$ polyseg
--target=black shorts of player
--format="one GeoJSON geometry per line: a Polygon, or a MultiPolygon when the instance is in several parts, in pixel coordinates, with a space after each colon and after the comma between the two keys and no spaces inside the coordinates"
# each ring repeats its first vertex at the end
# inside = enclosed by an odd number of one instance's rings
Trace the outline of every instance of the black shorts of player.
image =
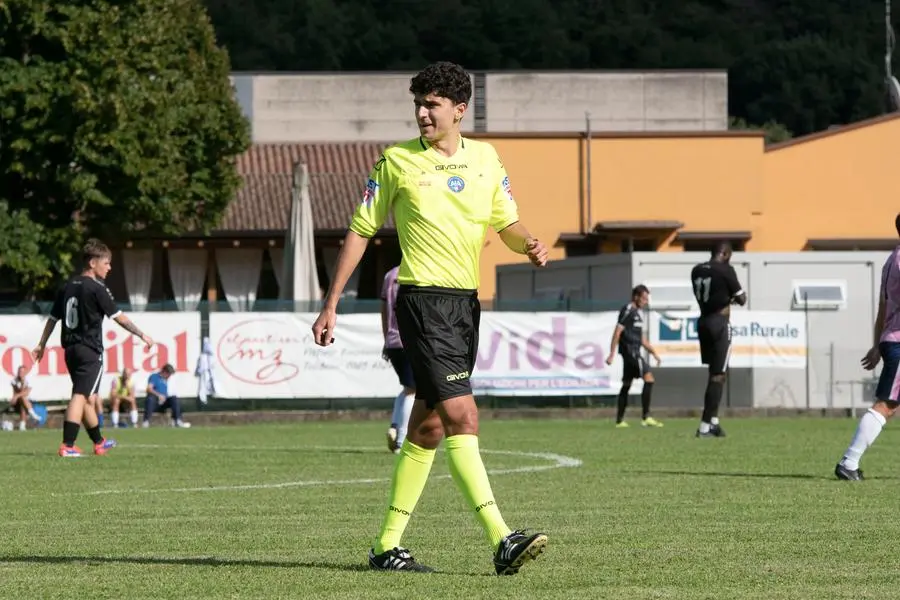
{"type": "Polygon", "coordinates": [[[389,360],[397,375],[401,385],[406,388],[416,388],[415,381],[411,366],[402,348],[386,348],[384,352],[389,360]]]}
{"type": "Polygon", "coordinates": [[[697,330],[700,346],[702,363],[708,366],[710,374],[715,375],[726,373],[730,356],[731,346],[731,330],[728,316],[717,313],[699,317],[697,324],[697,330]]]}
{"type": "Polygon", "coordinates": [[[65,361],[72,383],[73,388],[72,393],[87,396],[98,393],[103,369],[102,354],[90,347],[80,344],[76,344],[65,348],[65,361]]]}
{"type": "Polygon", "coordinates": [[[622,377],[624,381],[638,379],[642,379],[646,374],[650,373],[650,364],[639,354],[622,354],[623,362],[623,373],[622,377]]]}
{"type": "Polygon", "coordinates": [[[438,402],[472,393],[470,377],[475,365],[480,321],[480,304],[477,297],[477,291],[432,287],[422,287],[401,285],[398,291],[396,310],[399,333],[416,382],[416,398],[425,400],[427,408],[434,409],[438,402]]]}

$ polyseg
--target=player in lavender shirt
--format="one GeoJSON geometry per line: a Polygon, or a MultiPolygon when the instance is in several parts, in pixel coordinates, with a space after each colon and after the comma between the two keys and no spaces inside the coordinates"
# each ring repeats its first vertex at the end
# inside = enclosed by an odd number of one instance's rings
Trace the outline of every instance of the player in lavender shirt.
{"type": "MultiPolygon", "coordinates": [[[[835,475],[841,480],[863,480],[863,474],[859,467],[859,461],[867,449],[877,438],[889,418],[893,416],[900,404],[900,337],[900,246],[896,246],[884,264],[882,271],[878,313],[875,321],[873,335],[873,346],[861,361],[865,370],[873,370],[882,359],[884,363],[876,390],[874,404],[862,417],[849,447],[835,469],[835,475]]],[[[895,226],[900,237],[900,213],[895,220],[895,226]]]]}
{"type": "Polygon", "coordinates": [[[391,452],[398,453],[406,436],[409,418],[415,400],[416,388],[411,367],[404,353],[398,329],[395,307],[399,285],[397,279],[399,270],[399,265],[390,270],[385,276],[381,293],[382,305],[381,313],[384,342],[383,357],[391,363],[403,388],[395,399],[390,427],[387,433],[388,448],[391,452]]]}

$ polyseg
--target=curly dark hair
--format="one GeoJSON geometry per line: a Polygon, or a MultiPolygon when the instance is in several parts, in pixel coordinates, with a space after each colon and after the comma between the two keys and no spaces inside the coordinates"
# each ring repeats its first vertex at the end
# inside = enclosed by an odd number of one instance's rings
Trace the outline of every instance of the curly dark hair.
{"type": "Polygon", "coordinates": [[[433,93],[438,96],[447,98],[457,104],[470,102],[472,94],[472,87],[470,75],[460,66],[451,62],[441,61],[429,65],[412,78],[409,90],[414,95],[422,96],[433,93]]]}

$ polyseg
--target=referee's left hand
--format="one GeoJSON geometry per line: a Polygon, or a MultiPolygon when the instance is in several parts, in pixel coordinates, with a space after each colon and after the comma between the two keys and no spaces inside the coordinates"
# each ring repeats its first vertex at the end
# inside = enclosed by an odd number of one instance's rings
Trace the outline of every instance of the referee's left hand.
{"type": "Polygon", "coordinates": [[[531,238],[525,243],[526,254],[532,263],[534,265],[540,267],[546,266],[549,252],[542,242],[535,238],[531,238]]]}

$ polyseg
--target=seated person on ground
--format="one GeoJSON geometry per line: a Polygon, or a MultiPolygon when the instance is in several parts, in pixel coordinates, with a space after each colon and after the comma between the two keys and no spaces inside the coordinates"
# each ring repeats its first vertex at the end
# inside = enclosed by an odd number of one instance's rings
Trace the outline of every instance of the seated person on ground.
{"type": "Polygon", "coordinates": [[[168,394],[168,381],[176,369],[170,364],[165,364],[159,372],[151,375],[148,380],[143,425],[144,429],[149,427],[153,414],[157,412],[164,412],[171,409],[172,424],[177,427],[186,428],[190,427],[190,423],[183,421],[180,402],[176,396],[168,394]]]}
{"type": "Polygon", "coordinates": [[[10,399],[10,407],[14,412],[18,412],[20,418],[19,425],[19,431],[25,431],[27,420],[29,416],[36,421],[40,423],[40,418],[34,410],[30,398],[31,388],[26,376],[26,367],[20,366],[17,371],[17,376],[11,381],[12,391],[12,395],[10,399]]]}
{"type": "Polygon", "coordinates": [[[126,367],[113,381],[111,385],[110,396],[110,416],[113,427],[118,427],[120,418],[120,408],[123,404],[127,405],[132,426],[136,427],[138,423],[138,412],[134,386],[132,379],[133,371],[126,367]]]}

